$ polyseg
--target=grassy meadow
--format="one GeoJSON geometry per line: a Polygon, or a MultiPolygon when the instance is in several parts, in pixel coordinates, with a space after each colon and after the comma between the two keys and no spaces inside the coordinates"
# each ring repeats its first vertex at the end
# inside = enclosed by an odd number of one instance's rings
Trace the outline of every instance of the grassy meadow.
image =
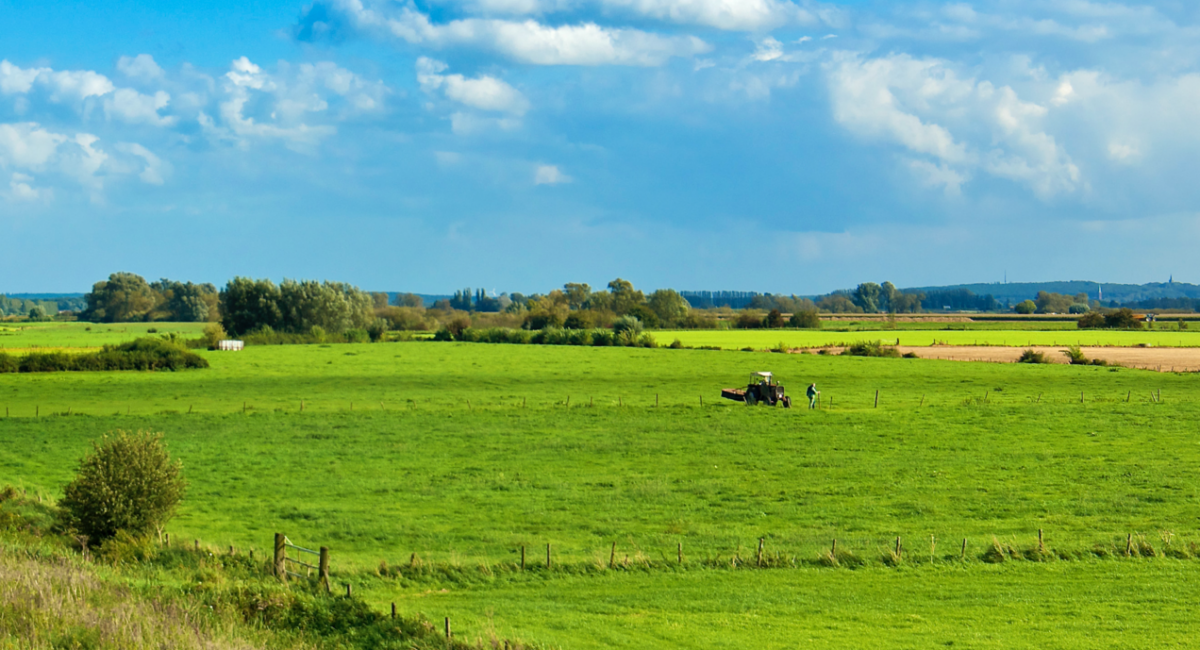
{"type": "Polygon", "coordinates": [[[1022,329],[880,329],[846,331],[837,329],[805,330],[788,329],[776,330],[690,330],[654,331],[653,335],[660,344],[666,345],[677,339],[689,347],[717,347],[727,350],[735,350],[747,347],[758,349],[772,349],[782,343],[791,348],[816,348],[826,346],[842,346],[861,341],[879,341],[906,346],[950,345],[965,346],[979,345],[1020,347],[1033,346],[1114,346],[1193,347],[1200,346],[1200,326],[1182,331],[1174,329],[1136,330],[1080,330],[1072,323],[1069,329],[1026,330],[1022,329]]]}
{"type": "MultiPolygon", "coordinates": [[[[1200,402],[1195,376],[1114,368],[994,364],[697,350],[591,348],[410,342],[402,343],[251,347],[240,353],[204,352],[211,369],[173,373],[69,373],[0,376],[0,481],[56,498],[91,441],[115,429],[163,431],[192,487],[169,531],[177,540],[266,552],[273,532],[285,532],[300,545],[332,547],[335,575],[382,610],[393,601],[405,612],[451,617],[466,637],[493,630],[566,648],[637,647],[1005,647],[1184,646],[1194,625],[1185,604],[1200,594],[1196,509],[1200,502],[1200,444],[1194,437],[1200,402]],[[773,370],[803,407],[803,387],[817,381],[823,397],[822,410],[752,408],[717,397],[755,370],[773,370]],[[1026,557],[990,565],[982,560],[994,540],[1026,557]],[[818,561],[838,539],[837,568],[818,561]],[[888,553],[898,536],[905,546],[899,565],[888,553]],[[1124,557],[1131,533],[1143,557],[1124,557]],[[768,568],[755,568],[760,537],[768,568]],[[519,571],[521,546],[527,547],[527,572],[519,571]],[[543,567],[549,542],[555,570],[543,567]],[[1034,552],[1041,528],[1047,550],[1034,552]]],[[[779,332],[735,331],[697,334],[783,335],[779,332]]]]}

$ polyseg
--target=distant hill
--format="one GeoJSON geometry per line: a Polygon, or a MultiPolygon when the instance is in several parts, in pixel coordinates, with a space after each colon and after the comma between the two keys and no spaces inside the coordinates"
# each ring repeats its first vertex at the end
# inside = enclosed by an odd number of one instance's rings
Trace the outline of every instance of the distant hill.
{"type": "Polygon", "coordinates": [[[927,293],[966,289],[978,295],[992,295],[1001,304],[1015,304],[1035,297],[1039,291],[1071,295],[1086,293],[1090,299],[1097,300],[1102,289],[1104,303],[1128,303],[1161,299],[1200,298],[1200,285],[1173,282],[1163,283],[1150,283],[1142,285],[1105,283],[1085,281],[1052,281],[1047,282],[1013,283],[983,283],[928,287],[903,288],[904,292],[923,292],[927,293]]]}

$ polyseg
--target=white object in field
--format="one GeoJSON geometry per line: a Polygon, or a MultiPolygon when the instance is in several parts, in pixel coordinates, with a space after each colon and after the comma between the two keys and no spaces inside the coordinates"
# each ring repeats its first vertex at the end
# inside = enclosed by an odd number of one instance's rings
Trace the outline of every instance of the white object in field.
{"type": "Polygon", "coordinates": [[[217,349],[223,351],[242,351],[244,348],[244,342],[240,340],[222,340],[218,342],[217,349]]]}

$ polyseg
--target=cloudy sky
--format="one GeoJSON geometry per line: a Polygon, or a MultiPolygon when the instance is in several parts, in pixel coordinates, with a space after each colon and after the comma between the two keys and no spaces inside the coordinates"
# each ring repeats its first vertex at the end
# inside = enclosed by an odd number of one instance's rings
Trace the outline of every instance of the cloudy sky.
{"type": "Polygon", "coordinates": [[[1108,282],[1200,281],[1200,29],[1200,6],[1184,1],[1131,4],[1077,0],[992,0],[969,3],[772,0],[261,0],[48,2],[0,2],[0,292],[81,291],[114,270],[220,284],[235,275],[346,280],[372,290],[450,291],[465,286],[540,292],[573,280],[601,285],[620,275],[643,288],[732,289],[811,294],[875,280],[907,286],[969,282],[1086,279],[1108,282]]]}

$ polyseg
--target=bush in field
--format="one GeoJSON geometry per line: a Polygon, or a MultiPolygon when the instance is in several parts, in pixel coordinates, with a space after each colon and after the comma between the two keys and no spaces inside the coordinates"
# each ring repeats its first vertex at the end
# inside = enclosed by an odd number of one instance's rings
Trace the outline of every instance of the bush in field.
{"type": "Polygon", "coordinates": [[[898,350],[893,346],[887,346],[878,341],[858,341],[846,347],[841,354],[851,356],[876,357],[885,357],[898,358],[901,356],[898,350]]]}
{"type": "Polygon", "coordinates": [[[220,323],[210,323],[205,326],[202,336],[202,341],[203,347],[212,350],[216,350],[219,341],[229,339],[226,331],[220,323]]]}
{"type": "Polygon", "coordinates": [[[626,315],[634,317],[641,321],[644,327],[650,329],[656,328],[660,326],[660,320],[657,314],[648,306],[644,304],[638,304],[632,306],[626,311],[626,315]]]}
{"type": "Polygon", "coordinates": [[[734,321],[734,327],[740,329],[757,329],[763,327],[764,319],[760,312],[749,310],[743,310],[734,321]]]}
{"type": "Polygon", "coordinates": [[[210,367],[207,360],[193,352],[164,339],[145,337],[124,344],[106,346],[96,353],[72,354],[58,352],[40,353],[36,352],[17,357],[0,353],[0,372],[18,372],[23,373],[73,371],[155,370],[179,370],[210,367]]]}
{"type": "Polygon", "coordinates": [[[794,328],[813,329],[821,329],[821,323],[819,313],[815,310],[802,310],[794,313],[789,320],[789,326],[794,328]]]}
{"type": "Polygon", "coordinates": [[[1106,324],[1104,315],[1098,312],[1088,312],[1077,321],[1077,327],[1081,329],[1091,329],[1104,328],[1106,324]]]}
{"type": "Polygon", "coordinates": [[[1014,312],[1021,314],[1034,314],[1037,310],[1037,304],[1032,300],[1026,300],[1013,307],[1014,312]]]}
{"type": "Polygon", "coordinates": [[[692,309],[687,315],[680,324],[680,327],[686,329],[718,329],[718,320],[716,316],[708,313],[703,313],[692,309]]]}
{"type": "Polygon", "coordinates": [[[450,333],[454,340],[461,340],[462,332],[471,327],[471,322],[469,318],[465,316],[461,316],[453,319],[445,325],[445,329],[450,333]]]}
{"type": "Polygon", "coordinates": [[[1032,350],[1034,349],[1025,349],[1017,361],[1019,363],[1043,364],[1050,363],[1043,352],[1032,350]]]}
{"type": "Polygon", "coordinates": [[[1121,308],[1105,314],[1105,327],[1113,329],[1139,329],[1143,326],[1142,322],[1138,320],[1131,309],[1127,308],[1121,308]]]}
{"type": "Polygon", "coordinates": [[[781,312],[777,309],[772,309],[764,319],[764,324],[766,328],[773,329],[778,329],[783,327],[785,322],[781,312]]]}
{"type": "Polygon", "coordinates": [[[642,321],[634,316],[625,315],[619,318],[615,321],[612,328],[614,333],[621,335],[626,335],[630,336],[635,340],[641,335],[644,329],[642,321]]]}
{"type": "Polygon", "coordinates": [[[524,324],[527,329],[534,330],[539,330],[562,327],[565,324],[563,318],[553,311],[538,310],[530,313],[526,316],[524,324]]]}
{"type": "Polygon", "coordinates": [[[1086,365],[1090,362],[1084,355],[1081,349],[1077,344],[1073,346],[1069,346],[1066,350],[1062,350],[1062,354],[1068,358],[1070,364],[1075,365],[1086,365]]]}
{"type": "Polygon", "coordinates": [[[563,327],[570,330],[583,330],[592,329],[593,323],[589,314],[585,314],[578,312],[573,312],[564,320],[563,327]]]}
{"type": "Polygon", "coordinates": [[[93,451],[82,460],[74,480],[65,487],[64,496],[59,504],[65,524],[96,542],[111,538],[123,531],[134,536],[145,535],[162,528],[172,516],[186,489],[179,461],[172,462],[162,442],[162,435],[148,432],[129,433],[119,430],[114,438],[105,437],[99,444],[93,442],[93,451]]]}

